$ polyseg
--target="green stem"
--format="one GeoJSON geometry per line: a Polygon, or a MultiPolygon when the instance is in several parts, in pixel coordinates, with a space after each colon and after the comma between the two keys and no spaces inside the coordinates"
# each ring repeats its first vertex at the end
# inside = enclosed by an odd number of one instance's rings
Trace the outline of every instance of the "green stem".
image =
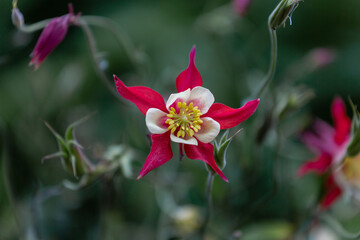
{"type": "Polygon", "coordinates": [[[263,79],[263,83],[259,90],[259,91],[253,96],[257,98],[261,96],[271,81],[273,79],[276,68],[277,58],[277,39],[276,30],[272,29],[269,25],[269,29],[271,44],[271,55],[269,69],[267,74],[264,80],[263,79]]]}
{"type": "Polygon", "coordinates": [[[204,220],[203,224],[200,229],[200,237],[203,239],[205,239],[205,235],[206,229],[211,217],[212,207],[212,195],[211,197],[213,183],[214,177],[213,173],[209,171],[206,187],[205,195],[206,201],[206,211],[204,220]]]}
{"type": "Polygon", "coordinates": [[[100,67],[99,64],[99,60],[97,55],[97,51],[95,39],[87,23],[87,22],[82,19],[79,19],[79,25],[83,30],[85,34],[87,41],[89,45],[90,51],[96,71],[100,78],[114,96],[120,100],[122,100],[122,99],[114,87],[110,82],[110,81],[106,76],[104,72],[100,67]]]}
{"type": "Polygon", "coordinates": [[[40,21],[33,24],[27,25],[25,24],[19,28],[18,29],[23,32],[30,33],[43,29],[51,20],[52,19],[47,19],[40,21]]]}
{"type": "Polygon", "coordinates": [[[351,233],[346,230],[338,221],[329,215],[327,214],[322,214],[324,215],[320,218],[323,220],[342,238],[349,239],[360,239],[360,232],[356,233],[351,233]]]}
{"type": "MultiPolygon", "coordinates": [[[[124,31],[112,20],[111,19],[99,16],[82,16],[81,19],[85,21],[90,25],[92,25],[104,28],[111,32],[115,37],[119,43],[123,48],[127,56],[138,71],[141,72],[142,67],[139,67],[139,60],[144,60],[139,58],[145,56],[140,56],[136,49],[134,45],[124,31]]],[[[141,73],[144,74],[144,72],[141,73]]]]}
{"type": "MultiPolygon", "coordinates": [[[[8,159],[7,146],[4,146],[3,150],[2,159],[2,168],[4,180],[5,191],[10,203],[10,206],[14,214],[14,218],[19,231],[19,238],[22,239],[24,235],[24,233],[21,228],[20,219],[18,215],[14,194],[12,190],[11,182],[9,174],[10,170],[8,162],[8,159]]],[[[6,141],[5,136],[2,136],[4,145],[6,144],[6,141]]]]}

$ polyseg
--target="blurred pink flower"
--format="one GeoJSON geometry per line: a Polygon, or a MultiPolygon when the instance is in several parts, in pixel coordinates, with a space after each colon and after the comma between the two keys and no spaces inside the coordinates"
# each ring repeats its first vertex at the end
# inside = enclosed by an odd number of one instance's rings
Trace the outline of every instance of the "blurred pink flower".
{"type": "Polygon", "coordinates": [[[251,0],[233,0],[233,4],[235,13],[240,14],[238,15],[243,16],[245,15],[247,11],[249,6],[250,6],[251,0]]]}
{"type": "Polygon", "coordinates": [[[312,50],[307,54],[307,58],[313,68],[320,68],[325,67],[335,61],[336,57],[336,53],[333,49],[327,48],[316,48],[312,50]]]}
{"type": "Polygon", "coordinates": [[[68,28],[70,24],[76,24],[79,14],[74,16],[73,8],[71,4],[69,4],[69,13],[65,15],[58,17],[52,19],[46,26],[43,30],[38,40],[34,49],[30,55],[31,57],[30,65],[34,65],[35,71],[45,59],[56,47],[60,42],[62,42],[66,35],[68,28]]]}
{"type": "Polygon", "coordinates": [[[149,88],[140,86],[132,87],[128,87],[114,75],[114,78],[118,92],[123,97],[133,102],[146,117],[146,124],[148,129],[152,134],[152,145],[151,150],[137,179],[144,177],[150,171],[162,165],[171,159],[173,155],[170,143],[171,141],[179,143],[181,154],[184,148],[187,158],[201,160],[210,166],[223,180],[228,181],[223,173],[216,164],[214,157],[214,147],[211,143],[219,133],[220,130],[234,127],[251,116],[255,111],[259,103],[259,98],[248,102],[242,108],[234,109],[219,103],[214,103],[214,96],[210,91],[202,86],[202,78],[195,65],[195,46],[190,53],[190,59],[188,68],[179,74],[176,80],[176,86],[178,93],[171,94],[166,103],[159,93],[149,88]]]}
{"type": "MultiPolygon", "coordinates": [[[[315,132],[305,132],[302,137],[303,140],[306,145],[317,154],[317,157],[303,164],[298,171],[298,176],[302,176],[311,171],[320,174],[325,174],[333,164],[338,164],[343,160],[346,155],[346,151],[350,140],[351,120],[347,115],[345,105],[341,98],[337,97],[333,101],[331,111],[334,122],[334,128],[321,120],[317,120],[314,125],[315,132]]],[[[326,193],[321,203],[323,208],[327,208],[332,205],[337,198],[342,192],[333,178],[333,174],[331,172],[326,184],[326,193]]]]}

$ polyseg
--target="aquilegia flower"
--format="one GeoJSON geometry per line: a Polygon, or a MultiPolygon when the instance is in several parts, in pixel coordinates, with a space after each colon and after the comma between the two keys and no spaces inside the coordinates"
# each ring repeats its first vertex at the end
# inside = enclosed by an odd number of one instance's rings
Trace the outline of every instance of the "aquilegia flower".
{"type": "Polygon", "coordinates": [[[317,154],[316,158],[309,161],[302,165],[298,171],[298,175],[301,176],[311,171],[321,175],[330,172],[326,183],[326,192],[324,197],[321,202],[321,206],[326,209],[326,208],[330,207],[341,194],[342,190],[338,185],[336,179],[332,170],[341,164],[347,153],[347,148],[350,142],[351,136],[350,132],[351,128],[351,120],[347,115],[345,105],[341,99],[338,97],[333,100],[331,111],[334,122],[334,128],[321,120],[317,120],[314,125],[315,132],[305,132],[303,135],[303,140],[306,145],[317,154]]]}
{"type": "Polygon", "coordinates": [[[34,49],[30,55],[31,57],[30,65],[34,65],[35,71],[39,66],[45,59],[56,47],[60,42],[62,42],[66,35],[68,28],[70,24],[77,24],[77,22],[79,15],[74,15],[73,8],[71,4],[69,4],[69,13],[65,15],[58,17],[52,19],[46,26],[43,30],[38,40],[34,49]]]}
{"type": "Polygon", "coordinates": [[[176,80],[176,86],[178,93],[171,94],[166,103],[160,94],[149,88],[140,86],[130,87],[125,86],[123,82],[114,76],[115,83],[118,91],[121,96],[133,102],[146,117],[146,124],[148,129],[152,134],[152,145],[151,150],[137,179],[140,179],[152,170],[162,165],[171,159],[173,155],[170,142],[174,142],[179,143],[181,154],[184,150],[188,158],[200,160],[208,164],[223,180],[228,181],[223,173],[216,164],[214,157],[214,147],[211,143],[219,133],[220,130],[234,127],[251,116],[255,111],[259,103],[259,99],[254,100],[247,102],[242,108],[234,109],[219,103],[214,103],[214,96],[210,91],[202,86],[202,78],[195,65],[195,46],[190,53],[190,59],[188,68],[181,73],[176,80]]]}

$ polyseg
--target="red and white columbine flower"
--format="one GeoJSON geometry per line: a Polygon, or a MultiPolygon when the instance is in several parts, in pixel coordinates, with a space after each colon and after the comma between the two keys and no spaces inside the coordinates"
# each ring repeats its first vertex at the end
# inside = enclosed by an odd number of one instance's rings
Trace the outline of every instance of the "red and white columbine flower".
{"type": "Polygon", "coordinates": [[[69,4],[69,13],[65,15],[58,17],[52,19],[46,26],[43,30],[38,40],[34,49],[30,55],[31,57],[30,65],[34,65],[35,71],[45,59],[56,47],[60,42],[62,42],[66,35],[68,28],[71,24],[77,24],[77,21],[80,14],[74,16],[73,8],[71,4],[69,4]]]}
{"type": "Polygon", "coordinates": [[[321,120],[317,120],[314,125],[315,132],[305,132],[302,139],[307,146],[317,154],[317,157],[307,162],[300,167],[298,171],[298,175],[301,176],[309,172],[314,172],[318,174],[325,174],[330,170],[330,174],[326,182],[326,194],[321,202],[321,206],[326,209],[334,203],[342,193],[342,189],[338,186],[333,169],[337,168],[342,162],[346,154],[348,145],[350,141],[351,120],[347,115],[345,105],[340,97],[338,97],[333,100],[331,111],[334,122],[334,128],[321,120]]]}
{"type": "Polygon", "coordinates": [[[114,78],[118,92],[124,98],[133,102],[146,117],[146,125],[151,134],[152,144],[151,150],[137,179],[140,179],[152,170],[162,165],[168,161],[173,157],[171,146],[171,141],[179,143],[181,154],[184,150],[188,158],[200,160],[208,164],[223,180],[228,181],[223,173],[216,164],[214,157],[214,147],[211,143],[219,133],[220,130],[234,127],[251,116],[255,111],[259,103],[259,99],[254,100],[247,102],[242,108],[234,109],[219,103],[214,103],[214,96],[210,91],[202,86],[202,78],[195,65],[195,46],[190,53],[190,59],[188,68],[181,73],[176,80],[176,86],[178,93],[171,94],[166,103],[158,92],[143,86],[128,87],[114,75],[114,78]]]}

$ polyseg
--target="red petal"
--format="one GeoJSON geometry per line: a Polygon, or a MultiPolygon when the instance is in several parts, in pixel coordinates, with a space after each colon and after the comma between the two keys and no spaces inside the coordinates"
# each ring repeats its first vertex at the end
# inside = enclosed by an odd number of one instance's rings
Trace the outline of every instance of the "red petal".
{"type": "Polygon", "coordinates": [[[344,103],[340,97],[336,97],[333,101],[331,110],[334,121],[335,129],[335,134],[334,139],[336,143],[340,145],[347,141],[349,137],[351,126],[351,121],[349,117],[347,116],[346,112],[346,108],[344,103]]]}
{"type": "Polygon", "coordinates": [[[203,161],[209,165],[224,181],[228,182],[228,180],[221,170],[220,170],[216,164],[214,157],[214,147],[212,144],[208,143],[203,143],[199,141],[198,142],[198,146],[194,145],[185,144],[184,146],[185,152],[188,158],[193,159],[195,159],[203,161]]]}
{"type": "Polygon", "coordinates": [[[156,108],[161,110],[165,112],[168,112],[166,108],[166,106],[162,97],[159,93],[149,88],[141,86],[129,87],[125,86],[125,85],[119,78],[114,75],[114,79],[116,86],[117,90],[121,96],[128,100],[129,100],[135,104],[144,115],[145,115],[148,109],[151,108],[156,108]]]}
{"type": "Polygon", "coordinates": [[[210,108],[208,112],[203,116],[205,117],[209,117],[213,119],[219,123],[221,127],[221,129],[225,129],[234,127],[236,126],[251,116],[255,111],[256,110],[260,100],[259,99],[255,99],[255,100],[250,101],[240,108],[236,109],[231,108],[223,104],[218,103],[214,103],[210,108]]]}
{"type": "Polygon", "coordinates": [[[151,150],[139,175],[136,180],[138,180],[143,177],[149,172],[154,169],[162,165],[168,161],[173,157],[173,154],[171,149],[170,138],[170,131],[167,132],[163,134],[154,134],[151,136],[152,140],[152,145],[151,150]]]}
{"type": "Polygon", "coordinates": [[[191,89],[197,86],[202,86],[202,78],[195,65],[195,60],[196,50],[194,45],[191,51],[190,50],[189,64],[187,69],[180,73],[176,80],[176,83],[177,91],[180,92],[187,90],[189,88],[191,89]]]}
{"type": "Polygon", "coordinates": [[[342,193],[342,191],[335,181],[333,175],[331,175],[328,179],[326,183],[326,193],[324,197],[321,202],[321,207],[324,209],[328,209],[338,198],[342,193]]]}
{"type": "Polygon", "coordinates": [[[314,161],[310,161],[303,164],[299,169],[297,175],[300,177],[309,172],[309,171],[313,171],[319,174],[322,174],[328,169],[332,162],[332,159],[330,155],[326,153],[322,153],[321,155],[317,157],[314,161]]]}

